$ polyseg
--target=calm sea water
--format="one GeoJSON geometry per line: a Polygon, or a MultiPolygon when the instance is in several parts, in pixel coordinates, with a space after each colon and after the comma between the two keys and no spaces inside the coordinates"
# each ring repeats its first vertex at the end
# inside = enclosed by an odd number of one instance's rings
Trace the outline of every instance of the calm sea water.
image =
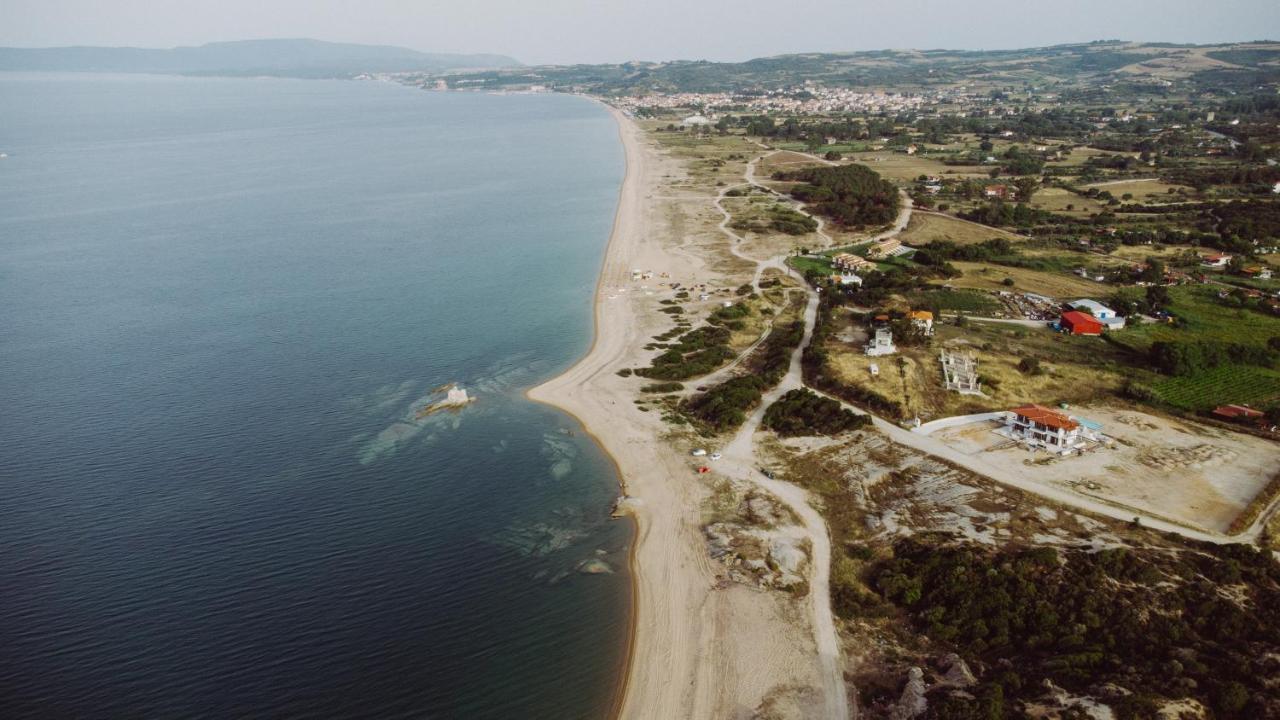
{"type": "Polygon", "coordinates": [[[604,110],[576,97],[439,94],[375,83],[0,74],[0,231],[0,717],[412,717],[523,718],[600,717],[611,704],[625,645],[629,585],[625,564],[631,528],[606,517],[618,484],[612,467],[569,417],[523,400],[522,390],[572,363],[591,343],[590,301],[624,170],[615,127],[604,110]],[[456,380],[479,399],[464,411],[413,418],[435,387],[456,380]],[[615,574],[584,574],[578,566],[595,558],[610,564],[615,574]]]}

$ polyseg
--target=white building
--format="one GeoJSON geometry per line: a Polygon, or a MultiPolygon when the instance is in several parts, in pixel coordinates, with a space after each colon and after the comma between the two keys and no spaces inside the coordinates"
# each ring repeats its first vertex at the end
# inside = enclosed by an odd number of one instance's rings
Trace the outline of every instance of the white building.
{"type": "Polygon", "coordinates": [[[864,349],[867,356],[882,356],[896,353],[896,347],[893,342],[891,329],[885,327],[875,328],[874,337],[866,344],[864,349]]]}
{"type": "Polygon", "coordinates": [[[685,127],[690,127],[707,126],[712,124],[712,121],[708,118],[702,115],[693,115],[683,119],[681,124],[685,127]]]}
{"type": "Polygon", "coordinates": [[[1080,418],[1076,418],[1055,410],[1034,404],[1029,404],[1012,409],[1007,413],[1002,434],[1034,448],[1042,448],[1049,451],[1063,454],[1083,447],[1091,443],[1104,441],[1100,431],[1102,425],[1080,418]]]}
{"type": "Polygon", "coordinates": [[[921,329],[926,336],[933,336],[934,332],[934,317],[932,311],[922,310],[910,312],[908,316],[915,326],[921,329]]]}
{"type": "Polygon", "coordinates": [[[1122,329],[1125,325],[1125,319],[1117,316],[1114,310],[1092,299],[1080,299],[1067,304],[1072,308],[1092,315],[1094,319],[1111,329],[1122,329]]]}

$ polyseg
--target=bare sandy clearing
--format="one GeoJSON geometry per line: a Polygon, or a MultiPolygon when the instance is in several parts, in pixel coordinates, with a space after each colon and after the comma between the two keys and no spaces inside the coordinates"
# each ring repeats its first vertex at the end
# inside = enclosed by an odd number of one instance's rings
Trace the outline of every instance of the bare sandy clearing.
{"type": "Polygon", "coordinates": [[[1065,458],[1030,452],[1017,447],[990,449],[1005,444],[1005,439],[991,432],[998,425],[990,422],[974,423],[937,432],[933,437],[960,451],[981,456],[984,462],[1009,472],[1016,472],[1035,482],[1067,488],[1160,517],[1214,532],[1225,532],[1232,521],[1280,469],[1280,448],[1264,439],[1125,409],[1082,407],[1069,412],[1103,424],[1103,432],[1117,440],[1113,448],[1065,458]]]}

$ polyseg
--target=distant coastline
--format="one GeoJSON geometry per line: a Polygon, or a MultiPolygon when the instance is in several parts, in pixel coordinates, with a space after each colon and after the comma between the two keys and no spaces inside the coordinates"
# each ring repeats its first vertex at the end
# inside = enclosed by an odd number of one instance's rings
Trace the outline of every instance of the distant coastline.
{"type": "Polygon", "coordinates": [[[268,39],[211,43],[199,46],[161,49],[124,47],[73,47],[27,48],[0,47],[0,72],[89,72],[241,77],[261,76],[312,79],[347,79],[371,73],[437,72],[517,67],[521,64],[512,57],[493,54],[466,54],[426,53],[402,47],[337,43],[306,39],[268,39]]]}

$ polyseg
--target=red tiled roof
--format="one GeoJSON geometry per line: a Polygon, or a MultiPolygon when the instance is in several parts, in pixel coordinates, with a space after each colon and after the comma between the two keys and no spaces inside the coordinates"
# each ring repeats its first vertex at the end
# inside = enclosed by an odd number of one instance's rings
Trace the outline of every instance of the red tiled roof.
{"type": "Polygon", "coordinates": [[[1212,412],[1212,414],[1228,418],[1255,418],[1262,417],[1264,413],[1255,409],[1239,405],[1225,405],[1215,408],[1212,412]]]}
{"type": "Polygon", "coordinates": [[[1079,424],[1066,415],[1051,409],[1034,404],[1028,404],[1010,410],[1015,414],[1047,427],[1066,430],[1073,430],[1079,427],[1079,424]]]}

